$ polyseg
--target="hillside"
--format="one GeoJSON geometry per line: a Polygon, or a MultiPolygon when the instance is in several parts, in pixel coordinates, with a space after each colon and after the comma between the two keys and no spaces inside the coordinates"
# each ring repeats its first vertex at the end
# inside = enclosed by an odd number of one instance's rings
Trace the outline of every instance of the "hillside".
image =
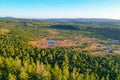
{"type": "Polygon", "coordinates": [[[120,80],[120,20],[106,19],[24,19],[14,18],[8,17],[10,18],[0,18],[0,80],[120,80]]]}

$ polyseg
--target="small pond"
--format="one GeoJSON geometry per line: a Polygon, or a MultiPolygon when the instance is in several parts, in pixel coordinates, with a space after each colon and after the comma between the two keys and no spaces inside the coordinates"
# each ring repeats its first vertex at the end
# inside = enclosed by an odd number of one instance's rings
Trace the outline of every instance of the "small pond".
{"type": "Polygon", "coordinates": [[[49,41],[48,44],[51,45],[55,45],[57,43],[54,41],[49,41]]]}

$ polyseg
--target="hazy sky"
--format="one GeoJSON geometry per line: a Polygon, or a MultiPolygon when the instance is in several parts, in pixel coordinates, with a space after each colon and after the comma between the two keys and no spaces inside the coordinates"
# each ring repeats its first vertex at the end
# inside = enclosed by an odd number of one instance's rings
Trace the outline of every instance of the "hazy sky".
{"type": "Polygon", "coordinates": [[[6,16],[10,16],[22,18],[107,18],[120,19],[120,0],[0,0],[0,16],[2,17],[6,16]]]}

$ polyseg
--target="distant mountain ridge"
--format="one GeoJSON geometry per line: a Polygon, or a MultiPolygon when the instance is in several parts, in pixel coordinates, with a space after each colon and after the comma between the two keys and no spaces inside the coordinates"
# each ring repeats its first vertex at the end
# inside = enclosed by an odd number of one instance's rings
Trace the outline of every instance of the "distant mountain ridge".
{"type": "MultiPolygon", "coordinates": [[[[45,19],[43,20],[56,21],[61,21],[74,22],[79,22],[77,21],[82,22],[120,22],[120,20],[115,19],[111,19],[101,18],[60,18],[62,19],[58,18],[60,19],[45,19]]],[[[41,19],[40,18],[40,20],[41,20],[41,19]]]]}
{"type": "Polygon", "coordinates": [[[67,22],[72,23],[83,24],[87,24],[85,23],[90,24],[95,22],[96,23],[102,23],[100,22],[105,23],[110,23],[108,24],[114,23],[118,25],[120,25],[120,20],[114,19],[100,18],[51,18],[43,19],[37,18],[39,19],[31,18],[16,18],[11,16],[8,16],[4,17],[0,17],[2,19],[12,19],[25,20],[29,20],[42,21],[56,22],[67,22]]]}

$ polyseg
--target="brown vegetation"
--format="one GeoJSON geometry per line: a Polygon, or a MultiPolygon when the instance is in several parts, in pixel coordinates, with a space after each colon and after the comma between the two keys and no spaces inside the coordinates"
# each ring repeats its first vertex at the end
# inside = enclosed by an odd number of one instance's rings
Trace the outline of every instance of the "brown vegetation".
{"type": "Polygon", "coordinates": [[[7,29],[0,29],[0,34],[4,34],[9,32],[9,30],[7,29]]]}
{"type": "Polygon", "coordinates": [[[54,41],[57,43],[54,45],[49,45],[48,43],[49,41],[53,41],[54,40],[42,39],[41,40],[35,41],[30,41],[29,44],[30,44],[37,47],[42,48],[47,48],[52,47],[50,48],[55,47],[62,47],[67,46],[65,47],[72,46],[76,46],[76,45],[73,41],[67,40],[58,40],[54,41]]]}

